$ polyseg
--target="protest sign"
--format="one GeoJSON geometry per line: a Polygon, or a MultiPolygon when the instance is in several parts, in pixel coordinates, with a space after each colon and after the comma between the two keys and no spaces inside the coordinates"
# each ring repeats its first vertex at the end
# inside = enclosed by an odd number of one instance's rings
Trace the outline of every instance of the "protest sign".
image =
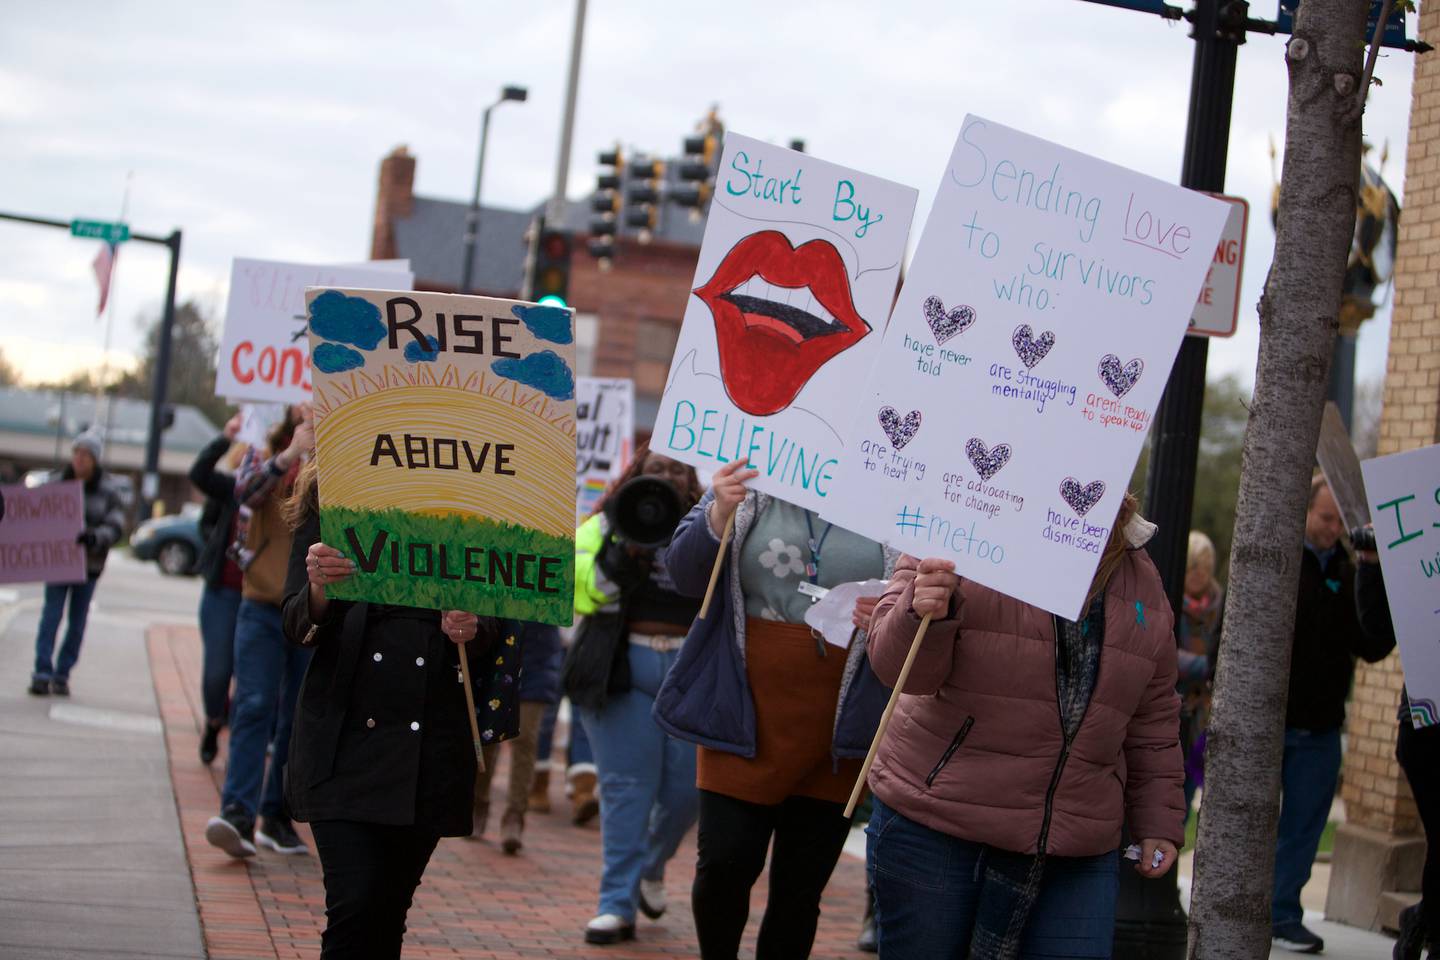
{"type": "Polygon", "coordinates": [[[216,395],[235,401],[248,400],[275,403],[304,403],[311,398],[311,374],[305,326],[305,292],[308,287],[354,287],[409,290],[414,280],[407,261],[378,261],[371,263],[326,266],[236,258],[233,263],[227,308],[216,372],[216,395]]]}
{"type": "Polygon", "coordinates": [[[314,372],[314,407],[322,538],[358,564],[355,576],[327,590],[335,598],[470,612],[566,625],[573,620],[575,403],[573,313],[568,309],[471,296],[342,289],[312,290],[306,294],[314,372]]]}
{"type": "Polygon", "coordinates": [[[237,441],[258,449],[264,449],[268,443],[270,431],[284,419],[287,405],[279,403],[246,403],[240,405],[241,426],[235,437],[237,441]]]}
{"type": "Polygon", "coordinates": [[[916,555],[952,559],[961,575],[1066,617],[1077,617],[1228,215],[1226,204],[972,116],[965,119],[853,423],[847,426],[843,467],[824,513],[827,519],[916,555]]]}
{"type": "Polygon", "coordinates": [[[1365,461],[1361,465],[1366,496],[1371,513],[1391,616],[1401,658],[1412,723],[1417,727],[1440,724],[1440,625],[1440,444],[1365,461]]]}
{"type": "Polygon", "coordinates": [[[744,456],[761,472],[752,487],[815,510],[825,501],[842,452],[842,432],[882,335],[894,294],[917,194],[913,189],[739,135],[727,134],[694,281],[651,440],[652,449],[709,471],[744,456]]]}
{"type": "Polygon", "coordinates": [[[42,582],[53,583],[81,583],[87,578],[85,549],[75,541],[84,528],[83,484],[78,480],[48,483],[30,489],[22,484],[0,485],[0,583],[42,582]]]}
{"type": "Polygon", "coordinates": [[[635,397],[633,380],[621,378],[580,377],[576,383],[576,514],[577,524],[590,515],[608,485],[624,468],[633,451],[635,397]]]}

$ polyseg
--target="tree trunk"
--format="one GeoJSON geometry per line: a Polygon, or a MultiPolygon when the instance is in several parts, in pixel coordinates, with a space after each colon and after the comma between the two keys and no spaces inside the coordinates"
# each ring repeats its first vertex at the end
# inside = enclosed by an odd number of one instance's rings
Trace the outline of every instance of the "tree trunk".
{"type": "Polygon", "coordinates": [[[1262,960],[1270,955],[1271,899],[1285,711],[1298,580],[1309,488],[1336,332],[1343,277],[1354,225],[1361,138],[1358,102],[1367,4],[1358,0],[1304,0],[1286,51],[1289,79],[1286,137],[1274,261],[1259,305],[1261,335],[1254,396],[1245,436],[1226,612],[1213,711],[1208,730],[1204,800],[1196,853],[1188,956],[1194,960],[1262,960]]]}

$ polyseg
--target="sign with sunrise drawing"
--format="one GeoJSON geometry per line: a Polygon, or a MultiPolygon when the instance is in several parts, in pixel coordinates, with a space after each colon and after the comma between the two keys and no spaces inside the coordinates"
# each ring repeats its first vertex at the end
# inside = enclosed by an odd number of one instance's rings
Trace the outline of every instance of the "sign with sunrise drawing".
{"type": "Polygon", "coordinates": [[[573,311],[501,299],[416,292],[312,288],[306,295],[311,354],[322,539],[357,563],[354,577],[326,589],[333,598],[476,613],[568,626],[573,620],[575,411],[573,311]]]}

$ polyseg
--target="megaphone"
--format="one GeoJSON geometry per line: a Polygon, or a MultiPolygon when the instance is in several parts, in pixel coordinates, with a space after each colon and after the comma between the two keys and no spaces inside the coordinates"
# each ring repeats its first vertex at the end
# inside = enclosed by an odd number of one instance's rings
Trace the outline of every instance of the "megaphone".
{"type": "Polygon", "coordinates": [[[638,476],[623,484],[607,501],[604,510],[611,529],[619,539],[634,546],[650,549],[662,546],[669,542],[686,511],[679,494],[669,482],[650,476],[638,476]]]}

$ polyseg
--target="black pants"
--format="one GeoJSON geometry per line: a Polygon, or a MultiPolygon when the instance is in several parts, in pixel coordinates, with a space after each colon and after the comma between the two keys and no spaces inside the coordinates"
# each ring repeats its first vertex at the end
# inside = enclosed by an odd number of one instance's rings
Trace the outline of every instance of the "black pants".
{"type": "Polygon", "coordinates": [[[392,826],[331,819],[310,824],[322,866],[326,898],[327,925],[322,936],[321,960],[379,960],[400,957],[408,909],[440,836],[431,830],[416,826],[392,826]]]}
{"type": "Polygon", "coordinates": [[[842,851],[849,829],[842,804],[794,796],[775,806],[758,805],[702,789],[700,793],[697,870],[692,891],[692,905],[702,960],[735,960],[749,913],[751,889],[762,871],[773,833],[774,848],[771,860],[767,906],[758,937],[755,960],[803,960],[809,956],[818,923],[820,898],[842,851]]]}
{"type": "Polygon", "coordinates": [[[1426,855],[1422,877],[1422,909],[1431,949],[1440,948],[1440,727],[1429,727],[1416,730],[1407,719],[1401,719],[1398,726],[1396,755],[1410,785],[1426,835],[1426,855]]]}

